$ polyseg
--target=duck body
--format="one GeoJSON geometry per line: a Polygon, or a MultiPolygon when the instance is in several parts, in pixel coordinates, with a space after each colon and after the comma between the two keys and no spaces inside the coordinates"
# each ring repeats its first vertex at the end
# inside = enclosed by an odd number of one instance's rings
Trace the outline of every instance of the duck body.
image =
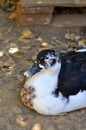
{"type": "Polygon", "coordinates": [[[79,109],[84,108],[86,107],[86,65],[86,50],[84,50],[84,52],[79,51],[75,52],[68,53],[63,55],[60,54],[60,55],[53,50],[42,50],[38,55],[34,64],[31,68],[29,72],[28,70],[25,74],[27,76],[31,75],[31,77],[26,80],[24,87],[21,92],[21,99],[24,104],[28,107],[30,107],[36,111],[41,114],[48,115],[57,115],[64,112],[67,112],[79,109]],[[31,92],[29,91],[30,89],[34,89],[35,90],[31,92]],[[33,72],[32,69],[33,67],[34,71],[33,72]],[[38,66],[39,68],[39,69],[37,68],[38,66]],[[32,75],[31,74],[32,71],[32,75]]]}

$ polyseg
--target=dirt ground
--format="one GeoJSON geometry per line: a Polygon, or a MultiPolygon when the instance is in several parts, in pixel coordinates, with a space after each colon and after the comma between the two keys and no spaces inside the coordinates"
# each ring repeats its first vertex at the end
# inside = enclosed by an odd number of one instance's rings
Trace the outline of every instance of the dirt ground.
{"type": "MultiPolygon", "coordinates": [[[[23,73],[29,68],[35,57],[38,51],[45,48],[54,48],[60,51],[64,52],[79,48],[84,47],[86,46],[86,28],[57,28],[54,24],[54,20],[50,25],[42,26],[26,26],[18,28],[16,25],[15,20],[9,19],[10,13],[3,12],[1,8],[0,11],[0,130],[86,130],[86,109],[76,111],[66,114],[68,115],[62,116],[45,116],[41,115],[34,111],[30,110],[23,105],[20,100],[20,91],[23,86],[24,82],[24,78],[23,73]]],[[[56,26],[56,22],[55,20],[55,24],[56,26]]]]}

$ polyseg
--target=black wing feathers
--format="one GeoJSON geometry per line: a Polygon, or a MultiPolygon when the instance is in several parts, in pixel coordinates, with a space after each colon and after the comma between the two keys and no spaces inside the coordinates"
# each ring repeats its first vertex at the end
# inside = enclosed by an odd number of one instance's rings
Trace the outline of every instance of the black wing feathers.
{"type": "Polygon", "coordinates": [[[68,98],[70,95],[74,95],[78,93],[79,91],[83,91],[86,90],[86,52],[70,52],[70,53],[63,55],[61,55],[61,60],[62,64],[61,69],[59,76],[59,79],[58,88],[55,92],[56,95],[59,92],[57,91],[61,91],[61,92],[63,95],[64,96],[68,98]]]}

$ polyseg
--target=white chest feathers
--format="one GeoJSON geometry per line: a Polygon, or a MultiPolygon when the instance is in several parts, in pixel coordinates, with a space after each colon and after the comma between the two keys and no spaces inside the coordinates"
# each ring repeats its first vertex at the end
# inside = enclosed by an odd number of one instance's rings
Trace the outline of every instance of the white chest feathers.
{"type": "Polygon", "coordinates": [[[33,76],[32,77],[30,80],[28,78],[27,82],[26,82],[24,87],[27,88],[31,87],[34,88],[35,92],[34,90],[35,97],[32,102],[33,106],[34,109],[38,112],[42,114],[49,115],[55,115],[63,111],[64,108],[67,101],[67,100],[65,97],[64,99],[61,93],[59,93],[59,97],[58,98],[54,96],[53,92],[55,89],[58,83],[58,76],[49,72],[46,73],[46,69],[44,73],[44,70],[43,73],[39,72],[39,73],[33,76]]]}
{"type": "MultiPolygon", "coordinates": [[[[63,96],[61,92],[59,92],[59,94],[56,98],[55,96],[52,92],[54,91],[57,84],[58,80],[57,76],[51,74],[41,73],[43,74],[39,73],[33,76],[32,77],[32,78],[27,80],[24,87],[28,89],[30,86],[30,88],[34,88],[34,90],[32,94],[33,95],[35,95],[35,99],[34,97],[31,102],[34,110],[36,110],[38,113],[46,115],[58,115],[59,113],[66,112],[78,109],[85,107],[86,107],[86,100],[85,102],[86,96],[86,91],[80,92],[76,95],[72,96],[69,96],[69,99],[68,99],[64,97],[63,96]]],[[[28,95],[27,98],[31,97],[31,95],[28,95]]]]}
{"type": "Polygon", "coordinates": [[[37,95],[38,96],[45,96],[52,93],[52,92],[55,88],[57,85],[58,79],[59,78],[55,75],[44,73],[40,74],[42,73],[39,73],[35,75],[29,80],[27,80],[27,82],[25,84],[25,88],[31,87],[34,88],[37,95]]]}

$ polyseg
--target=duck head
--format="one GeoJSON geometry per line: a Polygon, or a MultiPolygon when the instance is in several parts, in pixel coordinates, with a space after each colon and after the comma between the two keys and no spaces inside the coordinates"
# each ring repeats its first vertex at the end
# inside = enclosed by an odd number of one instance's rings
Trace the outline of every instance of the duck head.
{"type": "Polygon", "coordinates": [[[59,73],[61,65],[61,62],[59,53],[54,50],[46,49],[47,50],[43,50],[39,52],[34,62],[34,63],[29,70],[24,73],[25,76],[27,77],[32,76],[37,73],[44,70],[52,70],[57,72],[58,73],[59,73]]]}

